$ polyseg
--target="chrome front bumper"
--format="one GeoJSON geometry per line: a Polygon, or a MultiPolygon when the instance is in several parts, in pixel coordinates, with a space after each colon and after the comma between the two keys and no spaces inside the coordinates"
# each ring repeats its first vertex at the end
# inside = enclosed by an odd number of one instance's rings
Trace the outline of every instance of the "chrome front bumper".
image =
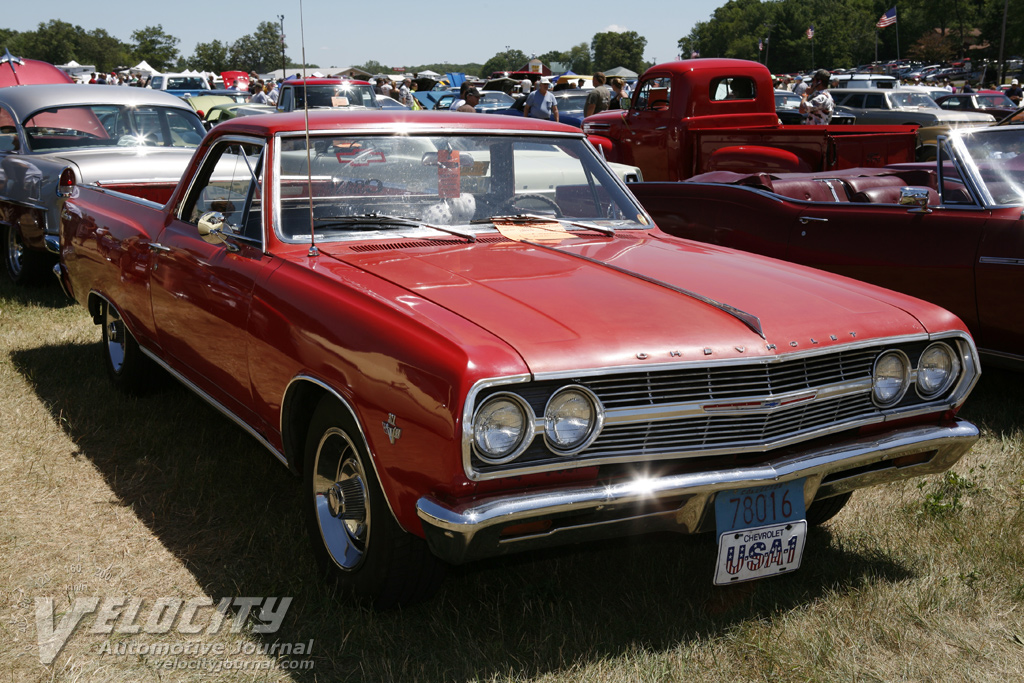
{"type": "Polygon", "coordinates": [[[945,424],[910,427],[786,455],[749,467],[633,479],[605,485],[589,484],[481,497],[456,505],[448,505],[431,496],[420,497],[416,507],[432,552],[448,562],[459,563],[507,553],[569,543],[663,530],[690,533],[714,529],[714,497],[716,492],[805,478],[804,490],[805,504],[860,488],[946,471],[965,454],[979,437],[979,430],[971,423],[957,419],[945,424]],[[549,520],[552,526],[542,531],[505,528],[549,520]],[[897,464],[895,458],[927,453],[931,456],[914,464],[897,464]]]}

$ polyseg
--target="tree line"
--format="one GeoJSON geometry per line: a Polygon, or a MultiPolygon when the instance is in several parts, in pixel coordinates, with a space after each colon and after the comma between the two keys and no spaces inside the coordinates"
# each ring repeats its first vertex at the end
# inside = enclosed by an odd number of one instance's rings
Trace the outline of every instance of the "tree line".
{"type": "Polygon", "coordinates": [[[1024,48],[1024,14],[1005,0],[830,0],[779,0],[772,2],[757,0],[727,0],[706,22],[699,22],[678,43],[681,56],[726,57],[762,61],[774,72],[792,72],[814,68],[849,68],[874,61],[876,53],[879,60],[909,58],[934,63],[970,58],[975,62],[983,58],[998,59],[1002,40],[1004,10],[1009,7],[1002,50],[1004,59],[1020,55],[1024,48]],[[875,25],[892,6],[897,10],[896,23],[882,28],[875,25]],[[813,41],[808,38],[808,29],[813,26],[813,41]]]}
{"type": "Polygon", "coordinates": [[[143,60],[161,72],[190,69],[218,72],[230,70],[239,70],[265,73],[282,67],[293,68],[302,66],[284,58],[286,47],[279,25],[272,22],[261,22],[253,33],[244,35],[232,42],[213,41],[197,44],[191,57],[182,57],[178,48],[180,40],[164,31],[162,25],[150,26],[134,31],[129,42],[125,42],[100,29],[88,30],[57,19],[39,24],[37,30],[20,32],[0,27],[0,51],[5,47],[15,56],[42,60],[54,64],[65,64],[73,60],[81,64],[94,65],[98,71],[105,72],[133,66],[143,60]]]}
{"type": "MultiPolygon", "coordinates": [[[[212,41],[198,44],[188,58],[180,54],[178,47],[180,40],[164,31],[162,25],[148,26],[133,32],[129,42],[125,42],[100,29],[88,30],[58,19],[38,24],[37,30],[20,32],[0,27],[0,52],[5,47],[15,56],[37,59],[62,65],[73,60],[81,64],[89,64],[104,72],[131,66],[145,59],[157,71],[178,71],[188,69],[217,72],[235,70],[265,73],[284,67],[291,69],[302,67],[285,56],[287,46],[277,23],[262,21],[253,33],[245,35],[232,42],[212,41]]],[[[634,31],[596,33],[590,44],[581,43],[566,50],[552,50],[536,57],[546,64],[558,62],[580,74],[622,66],[640,73],[650,65],[642,59],[647,40],[634,31]]],[[[403,67],[401,71],[459,71],[486,77],[496,71],[516,70],[524,66],[532,57],[519,49],[507,48],[483,63],[454,64],[442,63],[403,67]]],[[[372,60],[358,66],[372,74],[393,72],[393,68],[372,60]]]]}

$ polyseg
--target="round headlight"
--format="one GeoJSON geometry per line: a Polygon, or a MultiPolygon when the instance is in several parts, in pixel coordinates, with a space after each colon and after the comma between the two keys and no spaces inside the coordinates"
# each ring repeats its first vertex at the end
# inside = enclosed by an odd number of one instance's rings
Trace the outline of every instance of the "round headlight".
{"type": "Polygon", "coordinates": [[[881,407],[888,407],[900,401],[908,388],[910,379],[910,369],[909,360],[905,354],[899,351],[888,351],[879,356],[874,367],[872,392],[875,403],[881,407]]]}
{"type": "Polygon", "coordinates": [[[922,354],[918,364],[917,375],[917,390],[919,395],[926,399],[933,398],[948,389],[959,373],[959,362],[952,350],[947,344],[939,342],[928,347],[922,354]]]}
{"type": "Polygon", "coordinates": [[[549,447],[561,455],[573,455],[589,445],[597,435],[603,423],[603,411],[599,401],[593,393],[583,387],[574,386],[561,389],[549,400],[545,410],[545,438],[549,447]]]}
{"type": "Polygon", "coordinates": [[[519,456],[528,446],[532,439],[533,429],[532,412],[523,400],[511,394],[498,394],[487,399],[475,413],[473,426],[474,430],[473,439],[477,454],[484,461],[491,464],[500,464],[508,462],[519,456]]]}

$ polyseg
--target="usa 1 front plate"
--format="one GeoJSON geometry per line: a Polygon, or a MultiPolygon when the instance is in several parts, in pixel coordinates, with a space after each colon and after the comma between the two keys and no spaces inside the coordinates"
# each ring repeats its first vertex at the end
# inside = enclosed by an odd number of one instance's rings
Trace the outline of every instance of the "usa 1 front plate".
{"type": "Polygon", "coordinates": [[[803,492],[804,479],[770,485],[720,492],[715,499],[716,522],[719,538],[719,549],[714,584],[722,585],[755,579],[796,570],[800,566],[807,529],[803,492]]]}

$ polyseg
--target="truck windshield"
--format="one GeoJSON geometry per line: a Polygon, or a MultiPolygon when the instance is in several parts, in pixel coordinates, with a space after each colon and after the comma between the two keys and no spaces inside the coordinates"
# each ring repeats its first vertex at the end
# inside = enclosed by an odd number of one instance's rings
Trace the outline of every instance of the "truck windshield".
{"type": "MultiPolygon", "coordinates": [[[[311,224],[319,239],[366,239],[382,232],[416,233],[417,225],[460,226],[473,231],[494,230],[489,218],[529,216],[541,221],[585,222],[605,230],[645,228],[647,217],[588,144],[576,137],[507,136],[450,133],[441,135],[322,135],[310,137],[311,174],[308,164],[305,138],[282,136],[278,158],[279,232],[284,241],[309,240],[311,224]],[[414,225],[393,222],[383,226],[379,216],[408,218],[414,225]]],[[[636,172],[633,167],[613,166],[613,170],[623,178],[636,172]]]]}
{"type": "Polygon", "coordinates": [[[71,148],[141,146],[175,147],[194,148],[202,141],[205,131],[197,115],[189,110],[155,106],[137,106],[103,104],[99,105],[57,107],[37,112],[26,120],[24,128],[31,151],[38,152],[71,148]]]}

